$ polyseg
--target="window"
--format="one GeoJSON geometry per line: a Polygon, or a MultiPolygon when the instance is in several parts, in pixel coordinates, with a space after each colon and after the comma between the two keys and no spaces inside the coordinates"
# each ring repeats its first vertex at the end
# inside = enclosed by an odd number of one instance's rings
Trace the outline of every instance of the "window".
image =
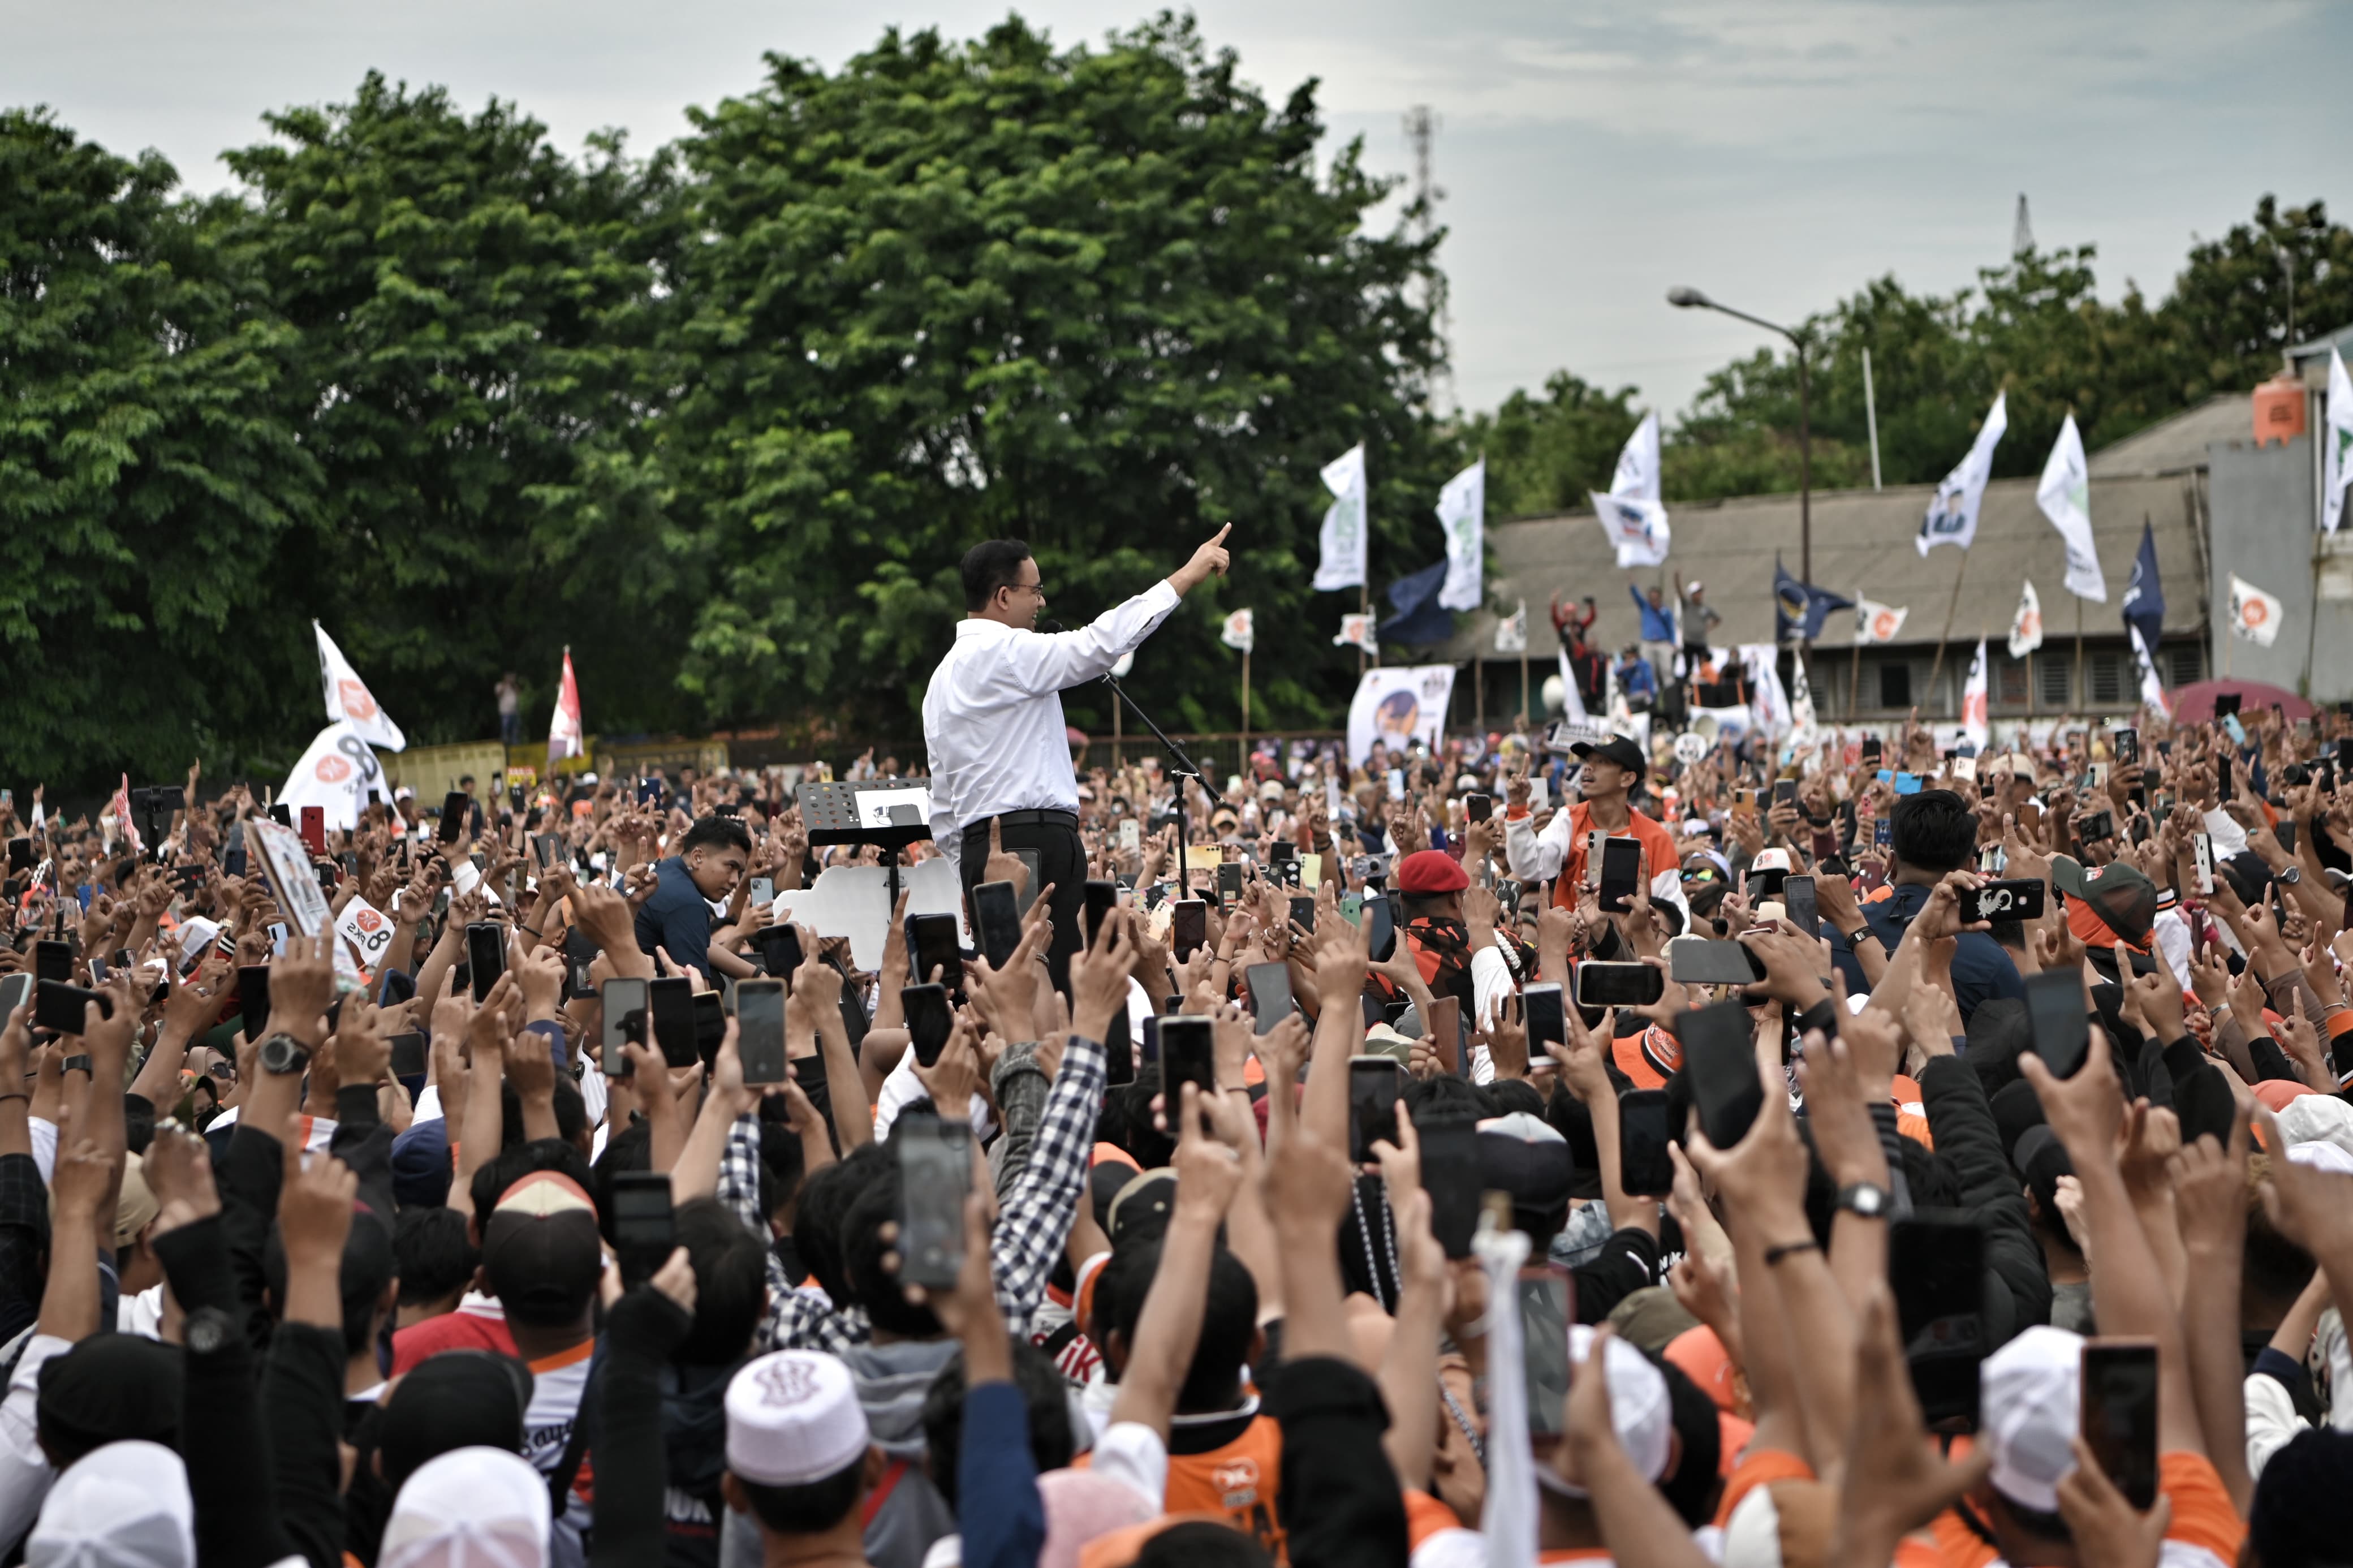
{"type": "Polygon", "coordinates": [[[2168,686],[2181,686],[2194,683],[2202,677],[2201,647],[2194,642],[2181,642],[2163,647],[2160,651],[2160,668],[2168,674],[2168,686]]]}
{"type": "Polygon", "coordinates": [[[2119,704],[2124,700],[2123,657],[2113,651],[2099,651],[2089,655],[2087,704],[2094,706],[2110,706],[2119,704]]]}
{"type": "Polygon", "coordinates": [[[2072,652],[2068,650],[2054,651],[2046,646],[2038,662],[2039,702],[2045,709],[2063,711],[2071,705],[2073,686],[2072,652]]]}
{"type": "Polygon", "coordinates": [[[1997,664],[1996,695],[1994,700],[1997,705],[2006,707],[2025,707],[2029,699],[2028,667],[2023,660],[2004,658],[1997,664]]]}
{"type": "Polygon", "coordinates": [[[1879,682],[1879,706],[1883,709],[1908,709],[1912,702],[1910,670],[1908,663],[1898,661],[1886,661],[1878,666],[1879,682]]]}

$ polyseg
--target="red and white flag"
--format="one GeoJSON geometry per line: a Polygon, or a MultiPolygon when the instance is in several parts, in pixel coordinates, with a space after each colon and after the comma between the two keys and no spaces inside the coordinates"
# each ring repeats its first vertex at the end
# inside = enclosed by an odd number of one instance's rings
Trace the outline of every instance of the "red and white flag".
{"type": "Polygon", "coordinates": [[[1961,720],[1965,736],[1978,753],[1981,753],[1989,742],[1989,676],[1986,640],[1980,637],[1965,682],[1961,705],[1961,720]]]}
{"type": "Polygon", "coordinates": [[[132,815],[126,772],[121,777],[121,783],[111,805],[121,836],[134,855],[143,854],[143,846],[132,815]]]}
{"type": "Polygon", "coordinates": [[[575,673],[568,647],[565,650],[560,688],[548,734],[548,759],[551,771],[559,760],[581,755],[584,749],[581,707],[575,673]]]}

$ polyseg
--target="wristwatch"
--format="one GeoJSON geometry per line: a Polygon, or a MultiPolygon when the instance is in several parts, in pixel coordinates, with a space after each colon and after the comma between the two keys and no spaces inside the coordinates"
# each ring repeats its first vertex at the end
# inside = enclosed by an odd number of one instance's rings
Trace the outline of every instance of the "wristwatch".
{"type": "Polygon", "coordinates": [[[87,1074],[93,1073],[92,1057],[87,1052],[66,1056],[60,1062],[60,1072],[80,1071],[87,1074]]]}
{"type": "Polygon", "coordinates": [[[2274,873],[2274,880],[2284,886],[2295,886],[2301,881],[2301,867],[2295,864],[2290,864],[2280,868],[2274,873]]]}
{"type": "Polygon", "coordinates": [[[289,1076],[301,1073],[305,1068],[311,1055],[311,1050],[290,1034],[280,1030],[266,1037],[259,1047],[259,1061],[264,1071],[276,1076],[289,1076]]]}
{"type": "Polygon", "coordinates": [[[1885,1188],[1871,1183],[1854,1183],[1841,1188],[1836,1195],[1835,1207],[1868,1218],[1882,1218],[1887,1216],[1892,1206],[1892,1194],[1885,1188]]]}
{"type": "Polygon", "coordinates": [[[227,1312],[216,1307],[205,1306],[189,1314],[184,1328],[184,1339],[187,1349],[202,1355],[210,1355],[226,1347],[234,1331],[234,1324],[227,1312]]]}

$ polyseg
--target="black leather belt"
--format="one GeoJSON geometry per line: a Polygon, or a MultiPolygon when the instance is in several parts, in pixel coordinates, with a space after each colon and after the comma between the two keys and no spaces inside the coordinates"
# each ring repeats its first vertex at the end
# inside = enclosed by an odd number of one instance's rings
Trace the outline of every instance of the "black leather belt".
{"type": "Polygon", "coordinates": [[[1057,809],[1031,809],[1003,813],[993,818],[984,818],[964,829],[965,836],[986,835],[992,820],[1006,827],[1038,826],[1061,826],[1075,830],[1078,825],[1075,814],[1057,809]]]}

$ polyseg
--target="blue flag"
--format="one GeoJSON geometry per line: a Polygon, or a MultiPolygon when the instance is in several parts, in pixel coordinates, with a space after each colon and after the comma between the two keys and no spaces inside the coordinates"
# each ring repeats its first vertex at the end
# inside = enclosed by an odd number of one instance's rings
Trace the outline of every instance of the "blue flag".
{"type": "Polygon", "coordinates": [[[1386,595],[1398,616],[1378,626],[1377,638],[1383,644],[1417,647],[1443,641],[1454,634],[1454,614],[1438,602],[1450,563],[1443,559],[1436,564],[1390,584],[1386,595]]]}
{"type": "Polygon", "coordinates": [[[2144,533],[2121,604],[2124,622],[2140,631],[2143,643],[2153,653],[2158,644],[2166,607],[2160,580],[2152,525],[2145,519],[2144,533]]]}
{"type": "Polygon", "coordinates": [[[1788,573],[1777,555],[1775,585],[1776,642],[1815,639],[1820,637],[1825,617],[1833,610],[1852,608],[1853,600],[1802,582],[1788,573]]]}

